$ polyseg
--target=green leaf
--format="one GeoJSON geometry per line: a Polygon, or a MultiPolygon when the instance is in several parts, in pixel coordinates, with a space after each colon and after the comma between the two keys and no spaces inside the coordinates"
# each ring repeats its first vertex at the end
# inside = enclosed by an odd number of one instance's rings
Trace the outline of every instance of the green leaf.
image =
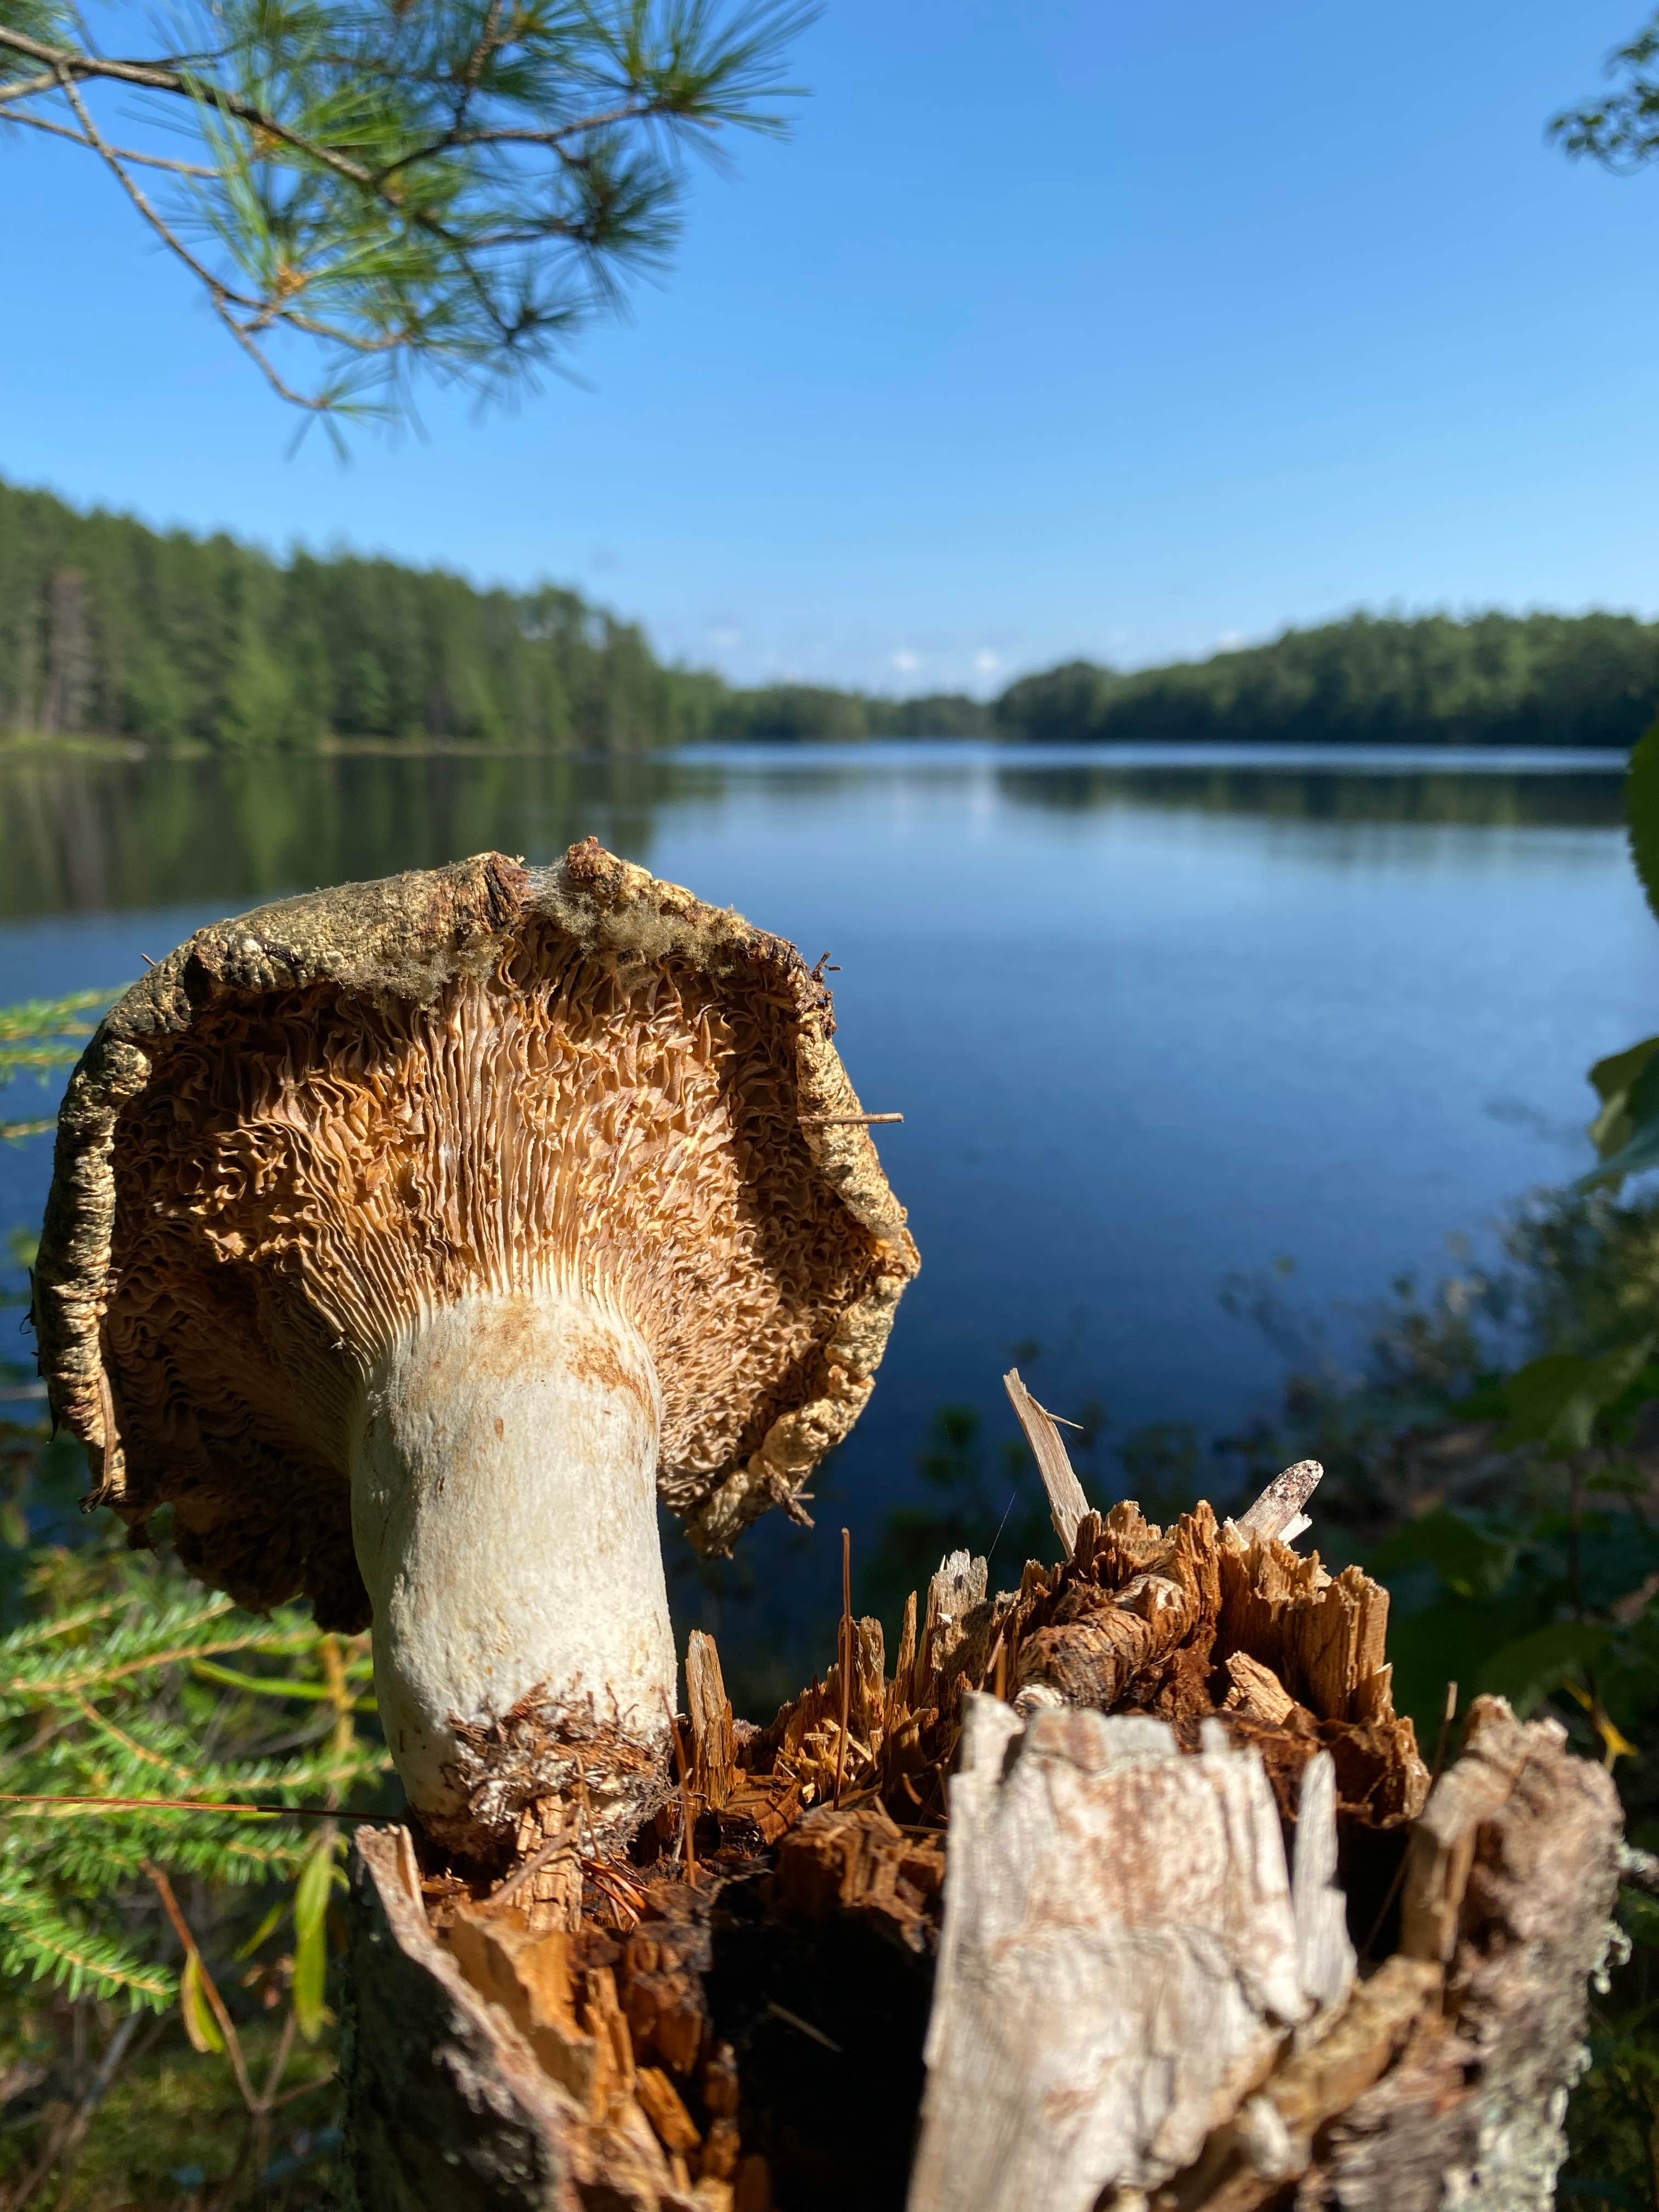
{"type": "Polygon", "coordinates": [[[1626,803],[1632,858],[1651,911],[1659,918],[1659,723],[1656,723],[1635,746],[1631,757],[1626,788],[1626,803]]]}
{"type": "Polygon", "coordinates": [[[1519,1715],[1524,1718],[1542,1698],[1595,1662],[1612,1638],[1609,1628],[1592,1622],[1567,1620],[1554,1623],[1508,1644],[1492,1655],[1481,1668],[1476,1684],[1478,1692],[1506,1697],[1519,1715]]]}
{"type": "Polygon", "coordinates": [[[1621,1889],[1619,1901],[1620,1918],[1633,1942],[1649,1948],[1659,1949],[1659,1902],[1627,1886],[1621,1889]]]}
{"type": "Polygon", "coordinates": [[[1503,1388],[1508,1419],[1497,1441],[1501,1448],[1507,1449],[1537,1443],[1553,1456],[1566,1456],[1586,1449],[1592,1439],[1597,1415],[1621,1396],[1650,1359],[1652,1350],[1651,1338],[1595,1358],[1565,1353],[1547,1354],[1511,1374],[1503,1388]]]}
{"type": "Polygon", "coordinates": [[[186,2036],[198,2053],[222,2053],[225,2047],[223,2036],[206,1998],[198,1954],[192,1950],[185,1956],[180,1984],[179,2001],[186,2036]]]}
{"type": "Polygon", "coordinates": [[[1389,1639],[1395,1709],[1413,1717],[1421,1742],[1432,1747],[1441,1722],[1448,1682],[1458,1682],[1464,1705],[1490,1656],[1529,1632],[1540,1619],[1537,1601],[1528,1595],[1516,1595],[1482,1602],[1452,1597],[1392,1620],[1389,1639]]]}
{"type": "Polygon", "coordinates": [[[286,1915],[288,1907],[286,1899],[279,1898],[264,1917],[256,1929],[234,1954],[236,1963],[242,1963],[252,1958],[274,1933],[286,1915]]]}
{"type": "Polygon", "coordinates": [[[1635,1126],[1629,1109],[1632,1093],[1638,1082],[1659,1058],[1659,1036],[1654,1036],[1593,1064],[1587,1075],[1602,1105],[1589,1132],[1601,1158],[1607,1160],[1629,1143],[1635,1126]]]}
{"type": "Polygon", "coordinates": [[[1512,1538],[1493,1535],[1449,1508],[1442,1508],[1413,1519],[1367,1555],[1366,1570],[1385,1582],[1406,1568],[1425,1564],[1432,1566],[1447,1589],[1462,1597],[1483,1598],[1495,1596],[1512,1571],[1518,1547],[1512,1538]]]}
{"type": "Polygon", "coordinates": [[[296,1940],[292,1989],[295,2015],[306,2041],[314,2042],[326,2023],[327,2013],[324,2000],[327,1970],[326,1914],[333,1884],[337,1838],[326,1831],[308,1855],[295,1886],[294,1908],[296,1940]]]}
{"type": "Polygon", "coordinates": [[[1652,1486],[1647,1473],[1634,1462],[1624,1462],[1588,1477],[1584,1484],[1585,1491],[1645,1499],[1652,1486]]]}

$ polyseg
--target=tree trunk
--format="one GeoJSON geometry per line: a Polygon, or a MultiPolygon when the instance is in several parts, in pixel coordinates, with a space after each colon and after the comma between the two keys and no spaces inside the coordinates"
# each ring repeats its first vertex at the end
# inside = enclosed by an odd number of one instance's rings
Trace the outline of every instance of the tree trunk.
{"type": "Polygon", "coordinates": [[[1455,1762],[1433,1784],[1389,1695],[1385,1593],[1354,1569],[1334,1577],[1285,1544],[1318,1471],[1296,1468],[1236,1525],[1200,1507],[1164,1532],[1127,1505],[1080,1518],[1057,1470],[1055,1516],[1072,1540],[1060,1568],[1027,1567],[1019,1592],[988,1600],[984,1564],[955,1554],[909,1608],[890,1676],[878,1623],[843,1623],[840,1662],[760,1732],[734,1727],[711,1641],[694,1637],[687,1668],[692,1758],[684,1790],[621,1862],[578,1855],[550,1887],[546,1862],[487,1891],[416,1856],[404,1831],[358,1832],[348,2080],[349,2150],[362,2212],[520,2208],[811,2212],[1243,2212],[1292,2203],[1366,2212],[1544,2212],[1563,2152],[1562,2113],[1580,2062],[1586,1986],[1607,1947],[1620,1819],[1608,1776],[1569,1753],[1562,1729],[1477,1698],[1455,1762]]]}

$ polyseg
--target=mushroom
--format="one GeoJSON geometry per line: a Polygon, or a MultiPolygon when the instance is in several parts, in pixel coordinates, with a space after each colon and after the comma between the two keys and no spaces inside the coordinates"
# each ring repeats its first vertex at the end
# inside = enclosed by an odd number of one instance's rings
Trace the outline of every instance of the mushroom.
{"type": "Polygon", "coordinates": [[[663,1793],[677,1675],[656,1511],[659,1497],[713,1554],[774,1503],[803,1520],[802,1485],[863,1407],[916,1251],[863,1127],[836,1049],[830,995],[793,946],[586,842],[540,872],[499,855],[289,900],[200,931],[122,998],[93,1038],[66,1093],[35,1287],[42,1364],[55,1413],[88,1444],[96,1488],[143,1543],[149,1517],[166,1504],[187,1569],[256,1609],[302,1596],[325,1627],[374,1626],[377,1698],[391,1752],[422,1826],[455,1856],[498,1860],[577,1784],[602,1844],[625,1840],[663,1793]]]}

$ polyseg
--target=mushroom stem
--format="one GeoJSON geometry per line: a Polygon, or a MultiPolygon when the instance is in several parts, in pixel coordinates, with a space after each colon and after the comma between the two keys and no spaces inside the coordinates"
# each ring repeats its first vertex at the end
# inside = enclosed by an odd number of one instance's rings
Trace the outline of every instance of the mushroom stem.
{"type": "Polygon", "coordinates": [[[656,1514],[656,1469],[662,1401],[652,1357],[635,1325],[598,1296],[565,1288],[538,1294],[472,1294],[422,1315],[376,1363],[364,1394],[350,1459],[354,1547],[374,1609],[376,1692],[386,1741],[411,1802],[429,1833],[461,1856],[494,1856],[515,1836],[523,1810],[578,1790],[601,1844],[622,1841],[662,1794],[677,1672],[656,1514]]]}

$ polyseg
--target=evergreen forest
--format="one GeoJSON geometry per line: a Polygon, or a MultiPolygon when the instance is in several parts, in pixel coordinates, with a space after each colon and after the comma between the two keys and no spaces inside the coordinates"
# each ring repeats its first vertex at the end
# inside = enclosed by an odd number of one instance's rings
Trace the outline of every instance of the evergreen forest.
{"type": "Polygon", "coordinates": [[[79,512],[50,494],[0,484],[0,738],[96,739],[234,753],[358,744],[624,753],[697,739],[848,740],[871,738],[998,736],[1027,741],[1337,743],[1629,748],[1659,711],[1659,626],[1625,613],[1352,617],[1195,661],[1127,672],[1082,660],[1017,680],[990,703],[953,693],[901,699],[796,683],[737,689],[714,672],[664,664],[641,630],[564,587],[481,588],[459,574],[349,553],[295,552],[284,562],[228,537],[156,531],[122,514],[79,512]]]}

